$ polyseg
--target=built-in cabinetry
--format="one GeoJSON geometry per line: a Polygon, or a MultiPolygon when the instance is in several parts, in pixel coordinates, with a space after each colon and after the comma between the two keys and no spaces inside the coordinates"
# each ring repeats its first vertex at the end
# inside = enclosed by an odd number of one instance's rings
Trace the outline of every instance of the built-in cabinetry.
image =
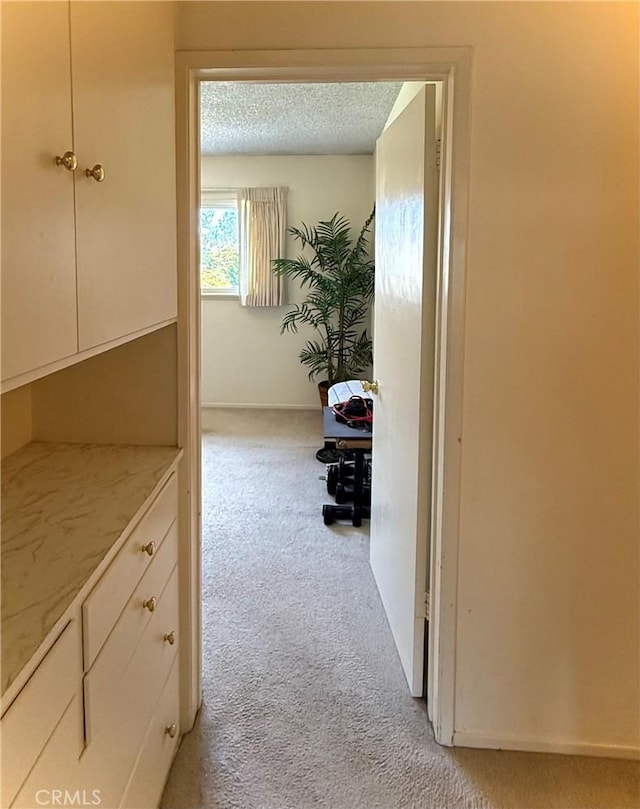
{"type": "Polygon", "coordinates": [[[2,3],[2,377],[4,390],[48,372],[50,365],[77,361],[86,353],[106,348],[176,318],[173,15],[171,3],[53,1],[2,3]]]}
{"type": "Polygon", "coordinates": [[[173,3],[102,1],[2,2],[2,370],[1,703],[1,806],[14,809],[44,805],[99,805],[105,809],[156,807],[180,737],[181,638],[189,620],[180,606],[181,452],[177,446],[178,427],[175,202],[173,3]]]}
{"type": "Polygon", "coordinates": [[[86,445],[32,442],[6,459],[3,470],[3,525],[2,548],[2,762],[2,806],[23,809],[39,805],[52,789],[97,796],[104,809],[130,805],[140,809],[157,807],[179,737],[179,674],[178,509],[177,466],[180,452],[171,447],[86,445]]]}

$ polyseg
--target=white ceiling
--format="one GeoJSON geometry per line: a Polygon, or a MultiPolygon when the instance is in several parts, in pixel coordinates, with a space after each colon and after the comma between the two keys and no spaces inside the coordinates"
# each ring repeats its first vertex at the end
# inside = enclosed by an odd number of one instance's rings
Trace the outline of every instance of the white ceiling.
{"type": "Polygon", "coordinates": [[[203,155],[371,154],[401,88],[402,84],[377,82],[317,84],[264,84],[244,82],[201,82],[201,150],[203,155]]]}

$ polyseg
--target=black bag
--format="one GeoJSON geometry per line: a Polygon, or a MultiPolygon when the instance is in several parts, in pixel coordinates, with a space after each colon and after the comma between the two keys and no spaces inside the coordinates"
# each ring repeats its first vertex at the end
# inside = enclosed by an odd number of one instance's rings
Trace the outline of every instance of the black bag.
{"type": "Polygon", "coordinates": [[[337,421],[351,427],[366,430],[371,430],[373,418],[373,400],[354,395],[348,401],[337,403],[331,408],[337,421]]]}

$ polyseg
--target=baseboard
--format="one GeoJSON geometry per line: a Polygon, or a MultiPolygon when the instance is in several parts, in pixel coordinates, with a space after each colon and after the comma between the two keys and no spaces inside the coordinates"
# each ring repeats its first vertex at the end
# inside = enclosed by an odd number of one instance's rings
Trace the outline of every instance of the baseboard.
{"type": "Polygon", "coordinates": [[[531,752],[550,753],[636,760],[640,758],[640,747],[586,743],[581,743],[559,740],[548,740],[524,739],[516,737],[496,736],[458,731],[454,733],[453,746],[499,750],[507,750],[531,752]]]}
{"type": "Polygon", "coordinates": [[[202,409],[215,409],[219,408],[234,409],[284,409],[291,410],[314,411],[320,412],[320,402],[316,405],[284,404],[260,403],[213,403],[205,402],[201,404],[202,409]]]}

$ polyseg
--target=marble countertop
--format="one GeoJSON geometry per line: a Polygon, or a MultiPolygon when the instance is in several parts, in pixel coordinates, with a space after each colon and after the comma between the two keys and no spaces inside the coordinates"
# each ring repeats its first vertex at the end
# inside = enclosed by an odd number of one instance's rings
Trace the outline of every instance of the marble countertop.
{"type": "Polygon", "coordinates": [[[1,503],[2,507],[1,566],[1,694],[6,692],[135,517],[146,500],[182,452],[175,447],[68,444],[32,442],[2,461],[1,503]]]}

